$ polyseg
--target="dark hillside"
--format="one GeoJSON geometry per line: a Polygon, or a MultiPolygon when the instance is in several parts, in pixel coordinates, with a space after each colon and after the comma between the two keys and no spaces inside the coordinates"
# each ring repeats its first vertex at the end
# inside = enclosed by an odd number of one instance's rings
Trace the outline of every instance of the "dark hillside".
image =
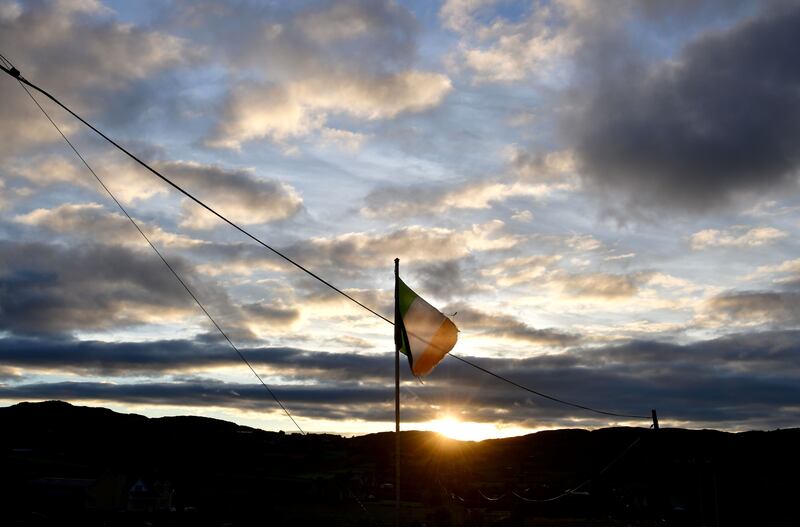
{"type": "MultiPolygon", "coordinates": [[[[68,521],[88,525],[250,525],[254,518],[267,519],[266,524],[391,525],[393,520],[393,434],[383,433],[351,438],[266,432],[219,420],[196,417],[151,418],[56,402],[24,403],[0,409],[0,460],[3,525],[61,525],[68,521]]],[[[800,429],[739,433],[669,429],[612,428],[597,430],[558,430],[505,439],[463,443],[425,432],[402,432],[402,492],[406,525],[797,525],[799,515],[794,506],[800,457],[800,429]],[[576,491],[549,502],[569,489],[576,491]]]]}

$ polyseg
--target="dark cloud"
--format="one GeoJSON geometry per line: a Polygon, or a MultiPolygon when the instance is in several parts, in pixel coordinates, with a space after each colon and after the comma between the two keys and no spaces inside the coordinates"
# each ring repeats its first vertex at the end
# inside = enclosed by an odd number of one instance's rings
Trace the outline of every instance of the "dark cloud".
{"type": "Polygon", "coordinates": [[[273,305],[261,304],[248,304],[241,306],[244,310],[253,321],[263,323],[284,325],[293,323],[299,319],[300,313],[298,309],[281,307],[273,305]]]}
{"type": "Polygon", "coordinates": [[[800,165],[800,149],[796,140],[800,132],[800,65],[792,53],[800,44],[800,5],[792,2],[767,5],[760,14],[723,31],[707,31],[690,42],[673,58],[650,67],[643,64],[633,40],[609,39],[585,53],[583,64],[588,73],[580,79],[579,96],[563,127],[573,144],[585,179],[600,188],[622,193],[636,207],[665,206],[700,212],[727,203],[740,194],[760,193],[795,181],[800,165]]]}
{"type": "MultiPolygon", "coordinates": [[[[53,338],[11,337],[0,339],[0,362],[5,365],[23,368],[33,368],[119,376],[197,371],[198,369],[240,365],[242,361],[229,346],[215,334],[192,340],[168,340],[145,342],[114,343],[53,338]]],[[[318,352],[282,347],[263,347],[255,348],[241,347],[241,351],[256,368],[274,369],[297,376],[302,380],[317,376],[335,380],[345,380],[354,376],[362,379],[380,376],[389,363],[389,356],[318,352]]]]}
{"type": "MultiPolygon", "coordinates": [[[[55,245],[0,241],[0,326],[7,331],[20,332],[56,332],[80,329],[98,329],[137,324],[149,319],[191,309],[191,300],[158,260],[149,254],[116,247],[80,245],[67,248],[55,245]]],[[[179,272],[188,274],[187,264],[176,258],[173,263],[179,272]]]]}
{"type": "Polygon", "coordinates": [[[700,369],[709,368],[717,371],[722,375],[738,372],[747,372],[754,375],[760,374],[773,375],[780,373],[792,375],[800,375],[800,356],[796,353],[800,346],[800,331],[770,331],[766,332],[734,334],[719,338],[684,346],[666,343],[636,341],[620,346],[608,348],[598,353],[600,361],[605,365],[621,366],[628,364],[633,370],[638,369],[645,365],[646,369],[655,373],[666,367],[674,368],[676,372],[696,368],[700,369]]]}
{"type": "MultiPolygon", "coordinates": [[[[260,177],[251,172],[242,170],[230,170],[219,166],[188,162],[163,162],[156,164],[166,175],[201,199],[214,204],[215,209],[239,224],[257,224],[290,218],[301,210],[302,200],[294,188],[287,184],[271,179],[260,177]]],[[[220,225],[220,220],[194,203],[187,200],[183,208],[183,225],[192,228],[208,228],[220,225]]]]}
{"type": "MultiPolygon", "coordinates": [[[[190,297],[160,260],[146,247],[137,251],[124,246],[82,244],[66,247],[58,244],[20,243],[0,240],[0,328],[13,333],[26,334],[70,332],[80,330],[104,330],[150,323],[159,324],[169,320],[202,315],[190,297]]],[[[253,339],[251,324],[290,325],[300,316],[296,309],[279,303],[239,306],[230,297],[226,290],[210,279],[198,280],[193,267],[182,258],[171,256],[170,263],[227,332],[238,342],[253,339]]]]}
{"type": "Polygon", "coordinates": [[[747,323],[763,323],[794,326],[800,324],[800,293],[794,292],[781,292],[753,291],[724,294],[715,297],[708,302],[709,311],[715,315],[721,315],[732,320],[747,323]]]}
{"type": "Polygon", "coordinates": [[[706,24],[710,21],[724,20],[735,17],[753,10],[755,2],[751,0],[674,0],[670,2],[655,2],[647,0],[635,0],[632,7],[647,21],[667,29],[678,30],[686,28],[687,24],[706,24]]]}
{"type": "MultiPolygon", "coordinates": [[[[199,379],[193,382],[120,384],[87,382],[68,382],[22,385],[0,390],[0,397],[14,393],[22,398],[76,399],[90,399],[142,404],[189,406],[230,406],[242,409],[262,409],[272,407],[275,403],[259,384],[237,384],[199,379]]],[[[356,387],[350,388],[340,387],[335,389],[325,386],[289,387],[274,388],[284,401],[296,403],[296,408],[307,404],[330,405],[358,402],[366,404],[391,400],[392,396],[388,391],[356,387]]]]}
{"type": "Polygon", "coordinates": [[[541,346],[547,346],[562,347],[576,344],[580,341],[580,336],[552,329],[536,329],[529,326],[522,321],[510,315],[487,313],[476,310],[464,305],[456,305],[447,307],[446,312],[455,312],[454,321],[461,330],[478,332],[497,337],[502,337],[525,342],[541,346]]]}
{"type": "Polygon", "coordinates": [[[470,288],[465,281],[461,271],[461,266],[458,261],[451,261],[422,266],[416,271],[419,278],[420,290],[434,295],[439,298],[446,299],[450,299],[455,294],[462,294],[470,288]]]}
{"type": "MultiPolygon", "coordinates": [[[[575,402],[614,411],[645,414],[654,406],[665,419],[698,425],[734,428],[786,426],[799,416],[791,409],[800,405],[800,331],[785,331],[734,335],[688,345],[640,341],[604,348],[575,348],[566,353],[521,359],[465,357],[477,364],[537,390],[575,402]]],[[[314,418],[386,420],[391,414],[393,354],[366,355],[314,352],[289,348],[255,348],[243,350],[259,371],[268,370],[283,380],[270,385],[296,415],[314,418]]],[[[499,381],[454,360],[448,359],[421,386],[414,381],[404,385],[404,406],[407,420],[437,418],[442,408],[467,411],[464,416],[472,420],[563,426],[572,418],[586,418],[585,424],[604,425],[610,420],[549,402],[499,381]]],[[[109,373],[151,370],[196,370],[208,366],[230,365],[239,360],[220,344],[182,341],[125,344],[25,339],[0,340],[0,361],[12,368],[74,368],[82,363],[88,370],[109,373]]],[[[259,384],[230,384],[190,376],[176,382],[153,382],[141,384],[83,383],[7,384],[0,389],[0,398],[7,400],[61,398],[181,406],[223,406],[242,409],[269,409],[275,406],[259,384]]]]}

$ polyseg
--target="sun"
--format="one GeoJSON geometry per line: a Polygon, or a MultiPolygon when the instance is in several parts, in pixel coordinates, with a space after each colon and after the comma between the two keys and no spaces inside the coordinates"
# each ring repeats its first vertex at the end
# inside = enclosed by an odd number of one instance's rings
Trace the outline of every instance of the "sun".
{"type": "Polygon", "coordinates": [[[496,422],[478,422],[461,420],[456,414],[449,412],[443,412],[438,418],[426,422],[414,423],[413,428],[420,430],[426,430],[436,432],[442,436],[451,439],[463,441],[481,441],[487,439],[492,439],[524,435],[538,430],[510,423],[496,422]]]}
{"type": "Polygon", "coordinates": [[[464,441],[479,441],[484,439],[493,438],[498,436],[498,430],[495,425],[488,423],[467,422],[462,421],[450,414],[446,414],[440,418],[426,423],[426,428],[449,438],[464,441]]]}

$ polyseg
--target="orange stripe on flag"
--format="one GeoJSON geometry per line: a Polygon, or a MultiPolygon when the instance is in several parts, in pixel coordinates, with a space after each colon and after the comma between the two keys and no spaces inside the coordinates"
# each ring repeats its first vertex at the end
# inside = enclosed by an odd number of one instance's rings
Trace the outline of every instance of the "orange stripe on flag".
{"type": "Polygon", "coordinates": [[[457,340],[458,331],[455,325],[447,317],[442,317],[444,321],[432,337],[421,357],[414,360],[412,372],[415,376],[423,376],[430,372],[438,363],[454,346],[457,340]]]}

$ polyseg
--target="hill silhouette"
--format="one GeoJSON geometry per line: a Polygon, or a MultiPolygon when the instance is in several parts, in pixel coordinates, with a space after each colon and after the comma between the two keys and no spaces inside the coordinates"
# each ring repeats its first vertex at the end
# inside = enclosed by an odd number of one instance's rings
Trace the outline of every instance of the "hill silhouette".
{"type": "MultiPolygon", "coordinates": [[[[262,524],[391,525],[393,521],[393,433],[384,433],[348,438],[324,434],[301,435],[269,432],[205,417],[148,417],[53,401],[0,408],[0,490],[3,525],[148,525],[239,525],[262,524]]],[[[597,430],[553,430],[519,437],[473,442],[455,441],[430,432],[401,432],[401,486],[405,525],[797,525],[798,512],[794,504],[799,463],[800,429],[736,433],[674,429],[609,428],[597,430]]]]}

